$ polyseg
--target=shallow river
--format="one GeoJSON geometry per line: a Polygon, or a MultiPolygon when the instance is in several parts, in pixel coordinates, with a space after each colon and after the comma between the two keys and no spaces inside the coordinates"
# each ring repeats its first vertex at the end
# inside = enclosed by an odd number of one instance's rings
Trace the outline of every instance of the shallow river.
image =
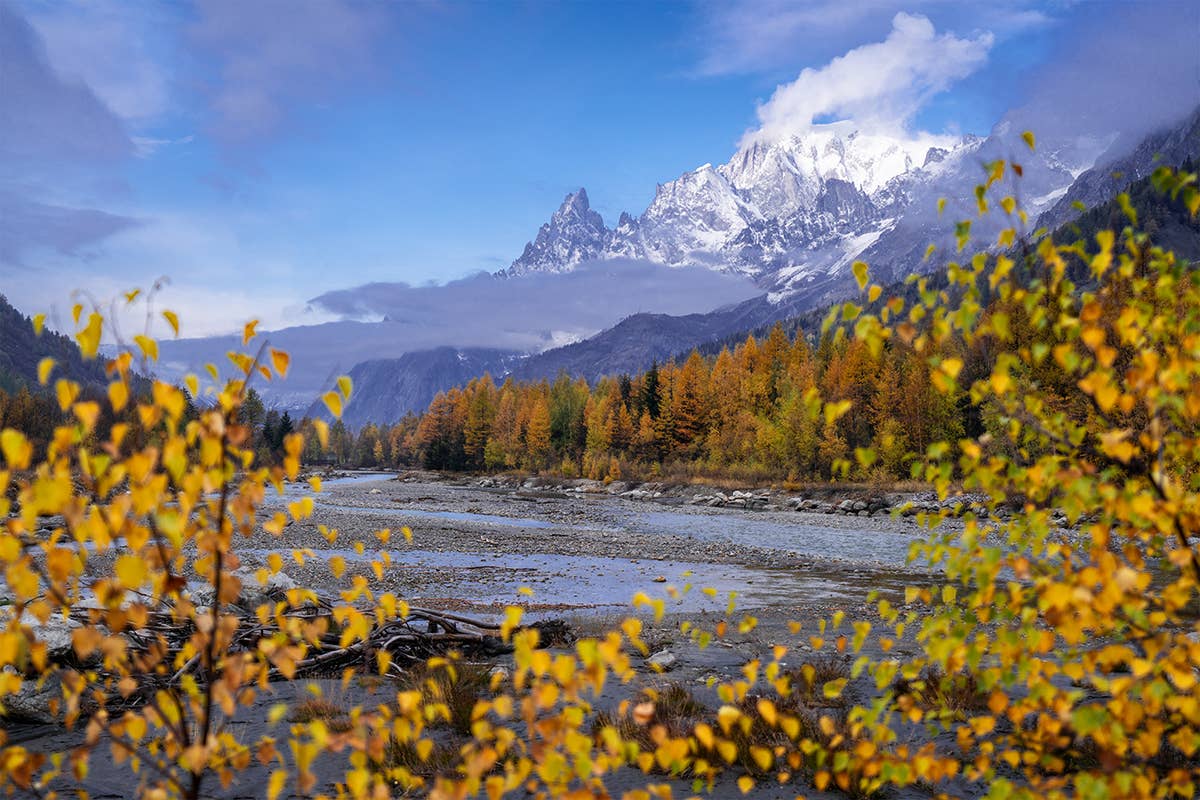
{"type": "MultiPolygon", "coordinates": [[[[487,606],[522,601],[547,610],[612,610],[625,607],[637,592],[665,599],[670,612],[722,611],[734,592],[739,609],[811,606],[855,606],[873,589],[893,597],[921,574],[906,566],[906,555],[914,537],[911,530],[878,519],[828,518],[804,514],[667,506],[600,495],[562,496],[533,500],[474,488],[441,484],[405,484],[377,475],[358,475],[324,482],[327,490],[316,496],[318,521],[325,514],[348,515],[395,527],[410,526],[416,535],[411,547],[393,546],[387,553],[389,575],[404,587],[421,587],[423,596],[432,600],[459,598],[487,606]],[[732,556],[746,548],[765,549],[813,560],[807,567],[784,566],[768,557],[721,564],[697,554],[715,548],[732,556]],[[618,543],[633,539],[670,544],[632,559],[619,551],[605,552],[604,543],[618,543]],[[433,530],[471,532],[477,540],[498,546],[491,553],[474,542],[461,549],[431,537],[433,530]],[[520,537],[520,547],[508,546],[512,537],[520,537]],[[582,543],[576,552],[570,542],[582,543]]],[[[370,560],[378,554],[314,548],[320,557],[341,556],[349,562],[370,560]]],[[[300,486],[270,504],[290,500],[304,490],[300,486]]],[[[267,550],[248,550],[244,555],[265,557],[267,550]]]]}

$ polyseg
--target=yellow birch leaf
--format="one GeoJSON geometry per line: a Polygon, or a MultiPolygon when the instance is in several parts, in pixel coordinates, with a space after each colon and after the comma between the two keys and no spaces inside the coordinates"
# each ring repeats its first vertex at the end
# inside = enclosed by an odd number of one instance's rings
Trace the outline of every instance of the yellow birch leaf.
{"type": "Polygon", "coordinates": [[[325,393],[322,397],[323,402],[335,418],[340,418],[342,414],[342,398],[335,392],[331,391],[325,393]]]}
{"type": "Polygon", "coordinates": [[[121,411],[127,403],[128,399],[128,389],[126,385],[123,381],[115,381],[109,385],[107,391],[111,408],[117,412],[121,411]]]}
{"type": "Polygon", "coordinates": [[[100,314],[93,312],[89,317],[88,324],[81,330],[77,332],[75,337],[80,347],[83,356],[87,359],[94,358],[100,346],[103,326],[103,318],[100,314]]]}
{"type": "Polygon", "coordinates": [[[134,340],[144,357],[154,361],[158,361],[158,349],[157,342],[152,338],[142,335],[135,335],[134,340]]]}
{"type": "Polygon", "coordinates": [[[63,412],[67,411],[77,398],[81,389],[78,384],[66,379],[59,379],[56,383],[56,394],[60,408],[63,412]]]}
{"type": "Polygon", "coordinates": [[[288,773],[283,770],[274,770],[270,776],[267,789],[267,796],[268,800],[276,800],[284,789],[286,784],[288,773]]]}
{"type": "Polygon", "coordinates": [[[286,352],[272,348],[270,351],[270,355],[274,369],[282,377],[286,377],[290,362],[290,356],[286,352]]]}
{"type": "Polygon", "coordinates": [[[118,558],[114,569],[117,577],[121,584],[127,588],[138,588],[143,584],[146,578],[147,570],[146,562],[138,556],[132,555],[124,555],[118,558]]]}
{"type": "Polygon", "coordinates": [[[866,262],[860,261],[855,261],[852,265],[852,271],[858,285],[860,291],[867,286],[869,276],[869,268],[866,262]]]}
{"type": "Polygon", "coordinates": [[[50,357],[45,357],[39,361],[37,369],[38,381],[43,386],[47,384],[51,372],[56,364],[56,360],[50,357]]]}
{"type": "Polygon", "coordinates": [[[344,572],[346,567],[346,563],[344,557],[339,555],[329,558],[329,564],[331,572],[335,578],[340,578],[344,572]]]}
{"type": "Polygon", "coordinates": [[[32,445],[22,433],[10,428],[0,432],[0,448],[10,468],[18,470],[23,470],[28,468],[33,451],[32,445]]]}

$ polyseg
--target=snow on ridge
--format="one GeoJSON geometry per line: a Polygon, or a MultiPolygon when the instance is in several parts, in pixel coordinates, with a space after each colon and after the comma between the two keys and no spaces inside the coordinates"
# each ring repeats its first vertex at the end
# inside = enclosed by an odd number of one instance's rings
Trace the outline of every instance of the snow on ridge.
{"type": "MultiPolygon", "coordinates": [[[[566,272],[588,259],[632,258],[673,266],[696,266],[750,276],[771,294],[819,277],[841,275],[857,254],[876,244],[883,235],[919,236],[920,225],[905,227],[899,220],[916,219],[933,207],[933,197],[947,194],[968,196],[978,178],[976,161],[1009,146],[994,134],[988,139],[919,132],[891,134],[859,129],[845,121],[817,125],[779,139],[749,141],[718,167],[709,162],[658,185],[653,200],[638,217],[624,212],[611,230],[589,206],[583,189],[569,196],[506,273],[566,272]]],[[[1096,143],[1062,142],[1059,150],[1038,150],[1037,159],[1045,164],[1037,188],[1038,202],[1053,202],[1083,162],[1095,159],[1096,143]]],[[[900,258],[913,247],[907,240],[895,250],[900,258]]]]}

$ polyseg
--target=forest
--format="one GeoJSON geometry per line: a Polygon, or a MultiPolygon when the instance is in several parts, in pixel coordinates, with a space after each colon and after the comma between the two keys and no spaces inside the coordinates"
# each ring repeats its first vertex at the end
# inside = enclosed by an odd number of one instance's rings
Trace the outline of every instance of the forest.
{"type": "Polygon", "coordinates": [[[354,437],[336,422],[324,453],[313,436],[307,458],[357,466],[416,466],[449,471],[521,470],[610,479],[667,475],[799,480],[836,477],[893,478],[908,476],[913,454],[935,441],[960,438],[968,428],[978,428],[978,414],[962,396],[948,398],[933,390],[927,362],[907,346],[893,346],[874,354],[863,342],[826,335],[815,349],[802,334],[790,339],[777,324],[764,339],[750,338],[707,359],[694,350],[685,360],[655,366],[643,374],[602,379],[594,385],[562,375],[553,381],[497,383],[487,375],[438,395],[424,415],[410,416],[391,427],[366,426],[354,437]],[[825,401],[853,403],[838,420],[825,420],[817,414],[825,401]],[[870,447],[880,455],[872,464],[855,460],[855,452],[870,447]]]}

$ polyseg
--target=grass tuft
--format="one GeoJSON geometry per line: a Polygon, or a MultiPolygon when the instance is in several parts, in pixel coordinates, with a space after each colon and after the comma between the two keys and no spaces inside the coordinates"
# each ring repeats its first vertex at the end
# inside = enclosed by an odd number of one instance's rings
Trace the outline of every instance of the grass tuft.
{"type": "Polygon", "coordinates": [[[337,704],[323,697],[316,697],[301,702],[294,709],[289,719],[293,722],[303,724],[309,724],[318,720],[324,722],[329,731],[336,733],[343,733],[352,729],[353,725],[349,712],[337,704]]]}

